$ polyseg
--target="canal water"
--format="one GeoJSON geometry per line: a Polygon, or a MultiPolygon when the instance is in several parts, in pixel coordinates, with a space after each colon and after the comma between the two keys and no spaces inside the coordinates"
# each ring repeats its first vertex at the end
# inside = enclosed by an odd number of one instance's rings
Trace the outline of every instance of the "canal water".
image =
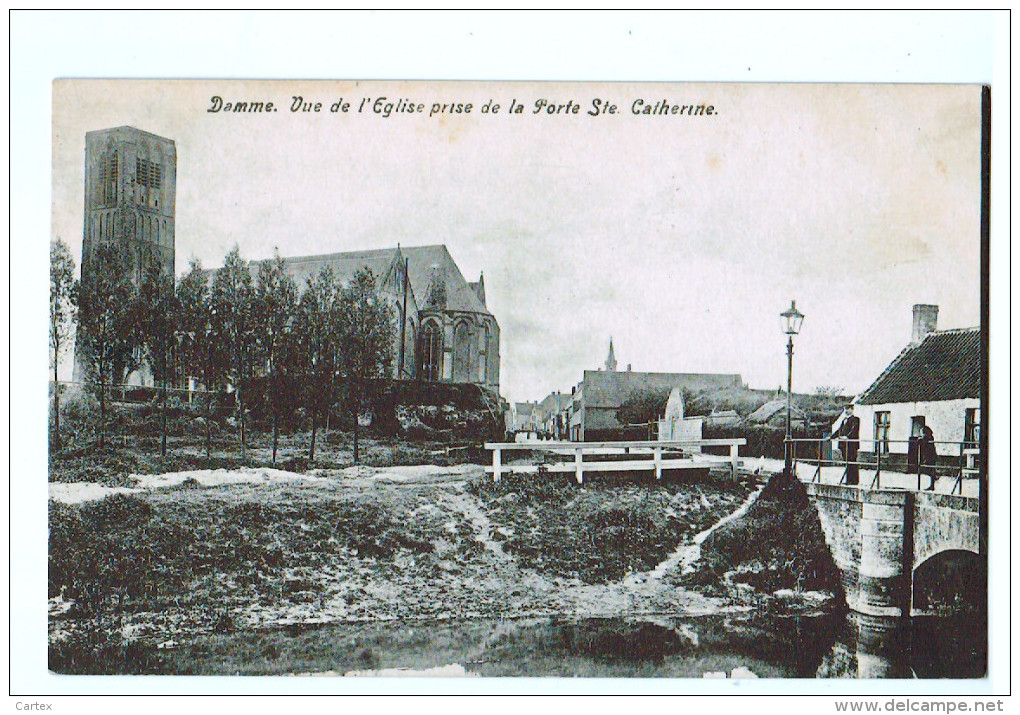
{"type": "MultiPolygon", "coordinates": [[[[588,619],[541,618],[535,619],[404,622],[286,626],[235,637],[253,639],[249,644],[219,642],[237,654],[246,650],[253,656],[241,673],[327,675],[439,675],[595,677],[752,678],[981,678],[986,670],[986,634],[983,622],[964,618],[914,618],[909,625],[845,614],[785,616],[756,613],[690,617],[652,616],[588,619]]],[[[199,646],[185,655],[192,672],[216,672],[216,654],[199,646]]]]}

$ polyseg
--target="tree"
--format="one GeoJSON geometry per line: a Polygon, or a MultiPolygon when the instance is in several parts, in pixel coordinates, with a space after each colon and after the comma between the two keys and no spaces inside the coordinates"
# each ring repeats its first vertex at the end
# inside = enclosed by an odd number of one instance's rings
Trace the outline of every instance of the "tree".
{"type": "Polygon", "coordinates": [[[351,413],[353,430],[353,456],[355,464],[359,462],[358,441],[359,419],[362,410],[378,381],[389,376],[392,370],[393,354],[394,317],[388,305],[379,298],[375,285],[377,280],[369,269],[362,269],[355,274],[350,284],[341,291],[340,310],[341,319],[340,326],[341,374],[343,378],[348,407],[351,413]]]}
{"type": "Polygon", "coordinates": [[[671,388],[647,388],[631,392],[621,405],[616,414],[617,421],[623,425],[643,425],[659,419],[663,416],[671,388]]]}
{"type": "Polygon", "coordinates": [[[70,341],[75,317],[77,294],[77,283],[74,278],[75,270],[75,262],[67,245],[62,240],[58,239],[50,244],[50,324],[49,329],[50,365],[53,372],[53,410],[54,420],[52,437],[54,449],[59,451],[61,444],[59,415],[60,405],[60,387],[58,379],[58,367],[61,356],[70,341]]]}
{"type": "Polygon", "coordinates": [[[106,390],[138,365],[137,336],[135,317],[136,303],[136,289],[131,279],[131,256],[122,248],[114,244],[103,244],[83,261],[78,303],[79,321],[77,336],[77,350],[88,390],[97,397],[100,405],[100,446],[105,446],[106,414],[106,390]]]}
{"type": "Polygon", "coordinates": [[[339,316],[340,291],[333,270],[327,265],[315,276],[309,278],[298,305],[295,329],[295,361],[305,378],[305,399],[311,422],[311,434],[309,448],[309,462],[314,461],[317,431],[320,415],[332,406],[334,400],[335,378],[338,366],[339,316]]]}
{"type": "Polygon", "coordinates": [[[216,390],[223,378],[225,360],[222,353],[222,348],[213,329],[212,308],[208,276],[197,259],[192,259],[189,272],[182,277],[177,287],[177,298],[179,314],[178,328],[182,336],[179,352],[182,370],[187,374],[199,377],[203,385],[202,395],[206,410],[206,459],[210,460],[213,409],[215,405],[216,390]]]}
{"type": "Polygon", "coordinates": [[[292,324],[297,308],[297,286],[285,269],[285,263],[277,251],[272,260],[262,262],[259,267],[254,296],[256,345],[259,364],[265,368],[268,385],[268,396],[272,413],[273,433],[272,460],[276,464],[279,428],[279,406],[282,388],[282,378],[288,367],[289,345],[292,324]]]}
{"type": "Polygon", "coordinates": [[[254,342],[253,309],[253,286],[248,262],[241,258],[237,245],[226,256],[223,268],[217,270],[212,286],[210,296],[212,307],[212,327],[222,345],[226,359],[226,376],[233,386],[238,415],[242,457],[242,462],[246,460],[247,441],[245,425],[244,387],[250,373],[254,342]]]}
{"type": "Polygon", "coordinates": [[[151,254],[144,268],[142,283],[139,287],[137,312],[141,333],[141,342],[146,360],[155,381],[160,387],[161,433],[161,456],[166,456],[167,428],[167,389],[173,373],[172,353],[176,345],[179,311],[173,275],[165,271],[155,254],[151,254]]]}

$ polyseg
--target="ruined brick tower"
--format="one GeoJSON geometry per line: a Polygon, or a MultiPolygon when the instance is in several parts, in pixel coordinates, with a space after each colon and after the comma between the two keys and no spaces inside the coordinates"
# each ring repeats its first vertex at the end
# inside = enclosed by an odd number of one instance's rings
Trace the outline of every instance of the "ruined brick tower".
{"type": "Polygon", "coordinates": [[[90,257],[98,246],[107,243],[117,243],[128,250],[133,260],[134,280],[139,281],[149,255],[156,256],[163,270],[170,275],[174,274],[175,240],[176,148],[173,141],[132,127],[125,126],[86,133],[85,156],[85,193],[82,270],[86,272],[90,257]]]}

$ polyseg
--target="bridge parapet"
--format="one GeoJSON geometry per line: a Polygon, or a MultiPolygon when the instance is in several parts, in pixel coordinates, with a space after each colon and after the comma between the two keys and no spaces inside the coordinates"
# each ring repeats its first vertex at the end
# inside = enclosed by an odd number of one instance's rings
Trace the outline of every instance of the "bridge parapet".
{"type": "Polygon", "coordinates": [[[944,551],[952,550],[965,551],[980,555],[979,538],[979,499],[953,495],[919,492],[915,494],[914,515],[914,546],[912,567],[915,569],[930,558],[944,551]]]}
{"type": "Polygon", "coordinates": [[[960,550],[978,553],[978,502],[976,498],[902,490],[880,490],[812,482],[804,484],[809,498],[817,510],[829,549],[840,572],[848,606],[856,612],[873,616],[896,617],[911,615],[914,570],[926,560],[943,551],[960,550]]]}

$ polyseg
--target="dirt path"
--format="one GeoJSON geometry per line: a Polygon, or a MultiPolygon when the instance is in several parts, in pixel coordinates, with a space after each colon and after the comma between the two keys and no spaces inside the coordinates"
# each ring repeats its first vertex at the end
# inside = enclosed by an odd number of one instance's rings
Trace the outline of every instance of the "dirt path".
{"type": "Polygon", "coordinates": [[[476,535],[475,539],[497,558],[502,561],[510,561],[513,557],[506,553],[500,544],[492,539],[492,524],[488,516],[481,508],[477,500],[466,493],[461,485],[454,488],[443,490],[441,498],[454,509],[465,516],[472,525],[476,535]]]}
{"type": "MultiPolygon", "coordinates": [[[[725,524],[744,515],[762,492],[763,487],[759,487],[739,507],[693,538],[691,543],[683,543],[668,557],[649,571],[629,574],[619,581],[608,584],[563,584],[563,589],[551,595],[557,610],[579,616],[630,616],[667,613],[682,613],[686,615],[702,615],[720,612],[729,606],[724,600],[708,596],[664,582],[664,577],[680,568],[686,573],[700,557],[700,544],[713,532],[725,524]]],[[[702,493],[703,504],[710,505],[702,493]]]]}

